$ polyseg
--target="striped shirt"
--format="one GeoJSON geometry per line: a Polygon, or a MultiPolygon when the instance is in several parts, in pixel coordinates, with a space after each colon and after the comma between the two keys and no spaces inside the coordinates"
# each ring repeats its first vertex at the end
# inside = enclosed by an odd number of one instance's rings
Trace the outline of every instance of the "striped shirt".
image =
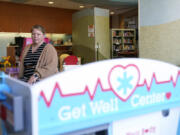
{"type": "Polygon", "coordinates": [[[22,80],[26,82],[27,82],[34,73],[36,66],[42,51],[43,51],[44,48],[46,44],[44,42],[43,44],[39,46],[39,47],[36,51],[32,53],[32,45],[30,48],[27,53],[27,54],[24,59],[24,76],[22,80]]]}

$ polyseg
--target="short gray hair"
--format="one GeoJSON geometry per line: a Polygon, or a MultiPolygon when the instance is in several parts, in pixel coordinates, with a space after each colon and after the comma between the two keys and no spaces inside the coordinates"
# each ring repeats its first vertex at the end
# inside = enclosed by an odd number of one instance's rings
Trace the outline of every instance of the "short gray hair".
{"type": "Polygon", "coordinates": [[[39,25],[35,24],[37,25],[33,25],[31,29],[31,34],[33,30],[36,29],[40,30],[44,35],[46,32],[43,26],[39,25]]]}

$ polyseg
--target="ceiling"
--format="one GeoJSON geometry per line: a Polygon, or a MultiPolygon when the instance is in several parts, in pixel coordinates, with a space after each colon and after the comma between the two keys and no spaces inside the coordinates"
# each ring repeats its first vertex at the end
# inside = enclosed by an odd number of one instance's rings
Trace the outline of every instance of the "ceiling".
{"type": "Polygon", "coordinates": [[[138,0],[0,0],[1,1],[6,2],[10,2],[24,4],[36,5],[41,6],[52,7],[61,8],[70,9],[81,10],[80,5],[84,5],[85,7],[86,8],[99,7],[108,9],[116,14],[120,14],[124,12],[126,12],[133,9],[138,8],[138,0]],[[49,1],[53,1],[55,3],[53,4],[48,4],[49,1]]]}

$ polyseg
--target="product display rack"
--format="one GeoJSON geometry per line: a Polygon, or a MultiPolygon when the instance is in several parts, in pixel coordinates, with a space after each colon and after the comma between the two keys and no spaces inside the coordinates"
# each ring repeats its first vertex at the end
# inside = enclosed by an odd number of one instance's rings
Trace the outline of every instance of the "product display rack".
{"type": "Polygon", "coordinates": [[[111,32],[112,51],[112,58],[127,57],[137,57],[137,53],[136,38],[136,33],[135,29],[112,29],[111,32]]]}

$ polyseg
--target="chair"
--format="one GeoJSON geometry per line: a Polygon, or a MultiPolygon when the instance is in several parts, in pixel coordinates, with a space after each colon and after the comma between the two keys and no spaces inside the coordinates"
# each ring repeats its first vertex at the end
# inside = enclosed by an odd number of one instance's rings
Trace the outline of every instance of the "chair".
{"type": "Polygon", "coordinates": [[[69,56],[68,56],[64,59],[63,66],[63,70],[68,70],[73,68],[81,66],[80,65],[80,61],[78,60],[80,60],[77,56],[71,55],[69,56]]]}
{"type": "Polygon", "coordinates": [[[63,63],[65,58],[71,55],[67,54],[61,54],[59,58],[60,70],[61,71],[63,71],[63,63]]]}
{"type": "Polygon", "coordinates": [[[64,65],[78,65],[78,57],[73,55],[69,55],[71,56],[67,56],[64,60],[64,65]]]}

